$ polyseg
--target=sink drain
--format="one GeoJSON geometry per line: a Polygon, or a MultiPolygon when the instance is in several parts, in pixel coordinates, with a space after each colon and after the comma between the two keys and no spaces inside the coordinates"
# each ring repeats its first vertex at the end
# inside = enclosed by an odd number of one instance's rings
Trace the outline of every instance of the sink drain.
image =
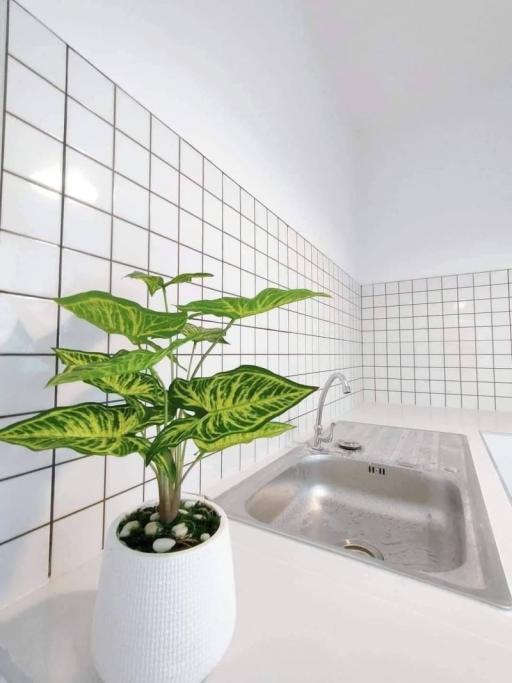
{"type": "Polygon", "coordinates": [[[336,445],[340,448],[344,450],[354,451],[359,450],[363,447],[362,446],[359,442],[354,441],[350,441],[338,440],[340,441],[336,441],[336,445]]]}
{"type": "Polygon", "coordinates": [[[380,560],[384,560],[384,557],[380,550],[369,544],[359,541],[352,540],[346,539],[343,544],[343,548],[356,554],[362,555],[368,557],[380,560]]]}

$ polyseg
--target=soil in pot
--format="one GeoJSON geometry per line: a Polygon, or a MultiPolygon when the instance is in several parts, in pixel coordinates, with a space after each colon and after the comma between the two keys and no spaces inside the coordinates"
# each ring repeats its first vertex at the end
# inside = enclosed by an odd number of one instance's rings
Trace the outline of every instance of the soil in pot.
{"type": "Polygon", "coordinates": [[[147,553],[171,553],[190,548],[207,541],[218,529],[220,525],[220,517],[216,511],[201,500],[183,500],[176,518],[170,523],[164,523],[160,521],[157,506],[141,508],[126,516],[120,523],[117,530],[118,538],[129,547],[134,550],[147,553]]]}

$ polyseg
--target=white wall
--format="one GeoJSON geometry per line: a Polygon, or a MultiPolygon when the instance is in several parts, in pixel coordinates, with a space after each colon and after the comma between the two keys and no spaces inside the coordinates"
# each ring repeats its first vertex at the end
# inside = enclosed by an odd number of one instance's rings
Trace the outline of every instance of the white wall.
{"type": "Polygon", "coordinates": [[[359,135],[358,160],[358,227],[361,235],[358,274],[362,282],[381,282],[428,276],[508,268],[512,265],[512,87],[486,93],[481,91],[462,100],[451,101],[447,98],[443,107],[423,111],[393,124],[361,131],[359,135]]]}
{"type": "Polygon", "coordinates": [[[267,0],[242,4],[237,0],[154,0],[147,2],[133,0],[22,0],[23,5],[119,83],[262,201],[354,275],[355,232],[353,220],[352,151],[351,140],[332,89],[326,83],[325,71],[311,42],[306,11],[309,0],[267,0]]]}

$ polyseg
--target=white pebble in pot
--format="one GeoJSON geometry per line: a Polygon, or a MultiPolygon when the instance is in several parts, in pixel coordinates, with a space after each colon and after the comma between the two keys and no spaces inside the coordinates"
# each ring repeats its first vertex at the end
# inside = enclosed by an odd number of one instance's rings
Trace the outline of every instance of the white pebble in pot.
{"type": "Polygon", "coordinates": [[[200,537],[201,542],[205,542],[206,541],[211,537],[210,534],[206,533],[202,533],[200,537]]]}
{"type": "Polygon", "coordinates": [[[145,535],[150,536],[154,536],[159,532],[162,527],[160,523],[156,521],[150,521],[145,525],[144,530],[145,535]]]}
{"type": "Polygon", "coordinates": [[[168,552],[176,545],[176,541],[172,539],[168,538],[159,538],[154,541],[152,545],[153,551],[156,553],[163,553],[168,552]]]}
{"type": "Polygon", "coordinates": [[[133,531],[137,531],[141,529],[141,524],[137,520],[133,520],[126,523],[122,528],[119,534],[119,538],[126,538],[130,536],[133,531]]]}
{"type": "Polygon", "coordinates": [[[181,539],[185,538],[188,534],[188,528],[186,524],[184,523],[180,523],[174,526],[173,526],[171,530],[176,539],[181,539]]]}

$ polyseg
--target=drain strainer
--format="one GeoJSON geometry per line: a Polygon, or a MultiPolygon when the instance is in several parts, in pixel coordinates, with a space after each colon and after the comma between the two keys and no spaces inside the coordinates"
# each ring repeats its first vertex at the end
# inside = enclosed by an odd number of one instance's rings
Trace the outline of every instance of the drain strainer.
{"type": "Polygon", "coordinates": [[[371,545],[361,541],[346,539],[343,544],[344,549],[355,553],[361,555],[375,559],[384,560],[384,557],[380,550],[371,545]]]}
{"type": "Polygon", "coordinates": [[[345,450],[356,451],[354,450],[359,450],[363,447],[362,446],[359,442],[353,441],[345,441],[341,440],[336,442],[336,445],[341,448],[345,450]]]}

